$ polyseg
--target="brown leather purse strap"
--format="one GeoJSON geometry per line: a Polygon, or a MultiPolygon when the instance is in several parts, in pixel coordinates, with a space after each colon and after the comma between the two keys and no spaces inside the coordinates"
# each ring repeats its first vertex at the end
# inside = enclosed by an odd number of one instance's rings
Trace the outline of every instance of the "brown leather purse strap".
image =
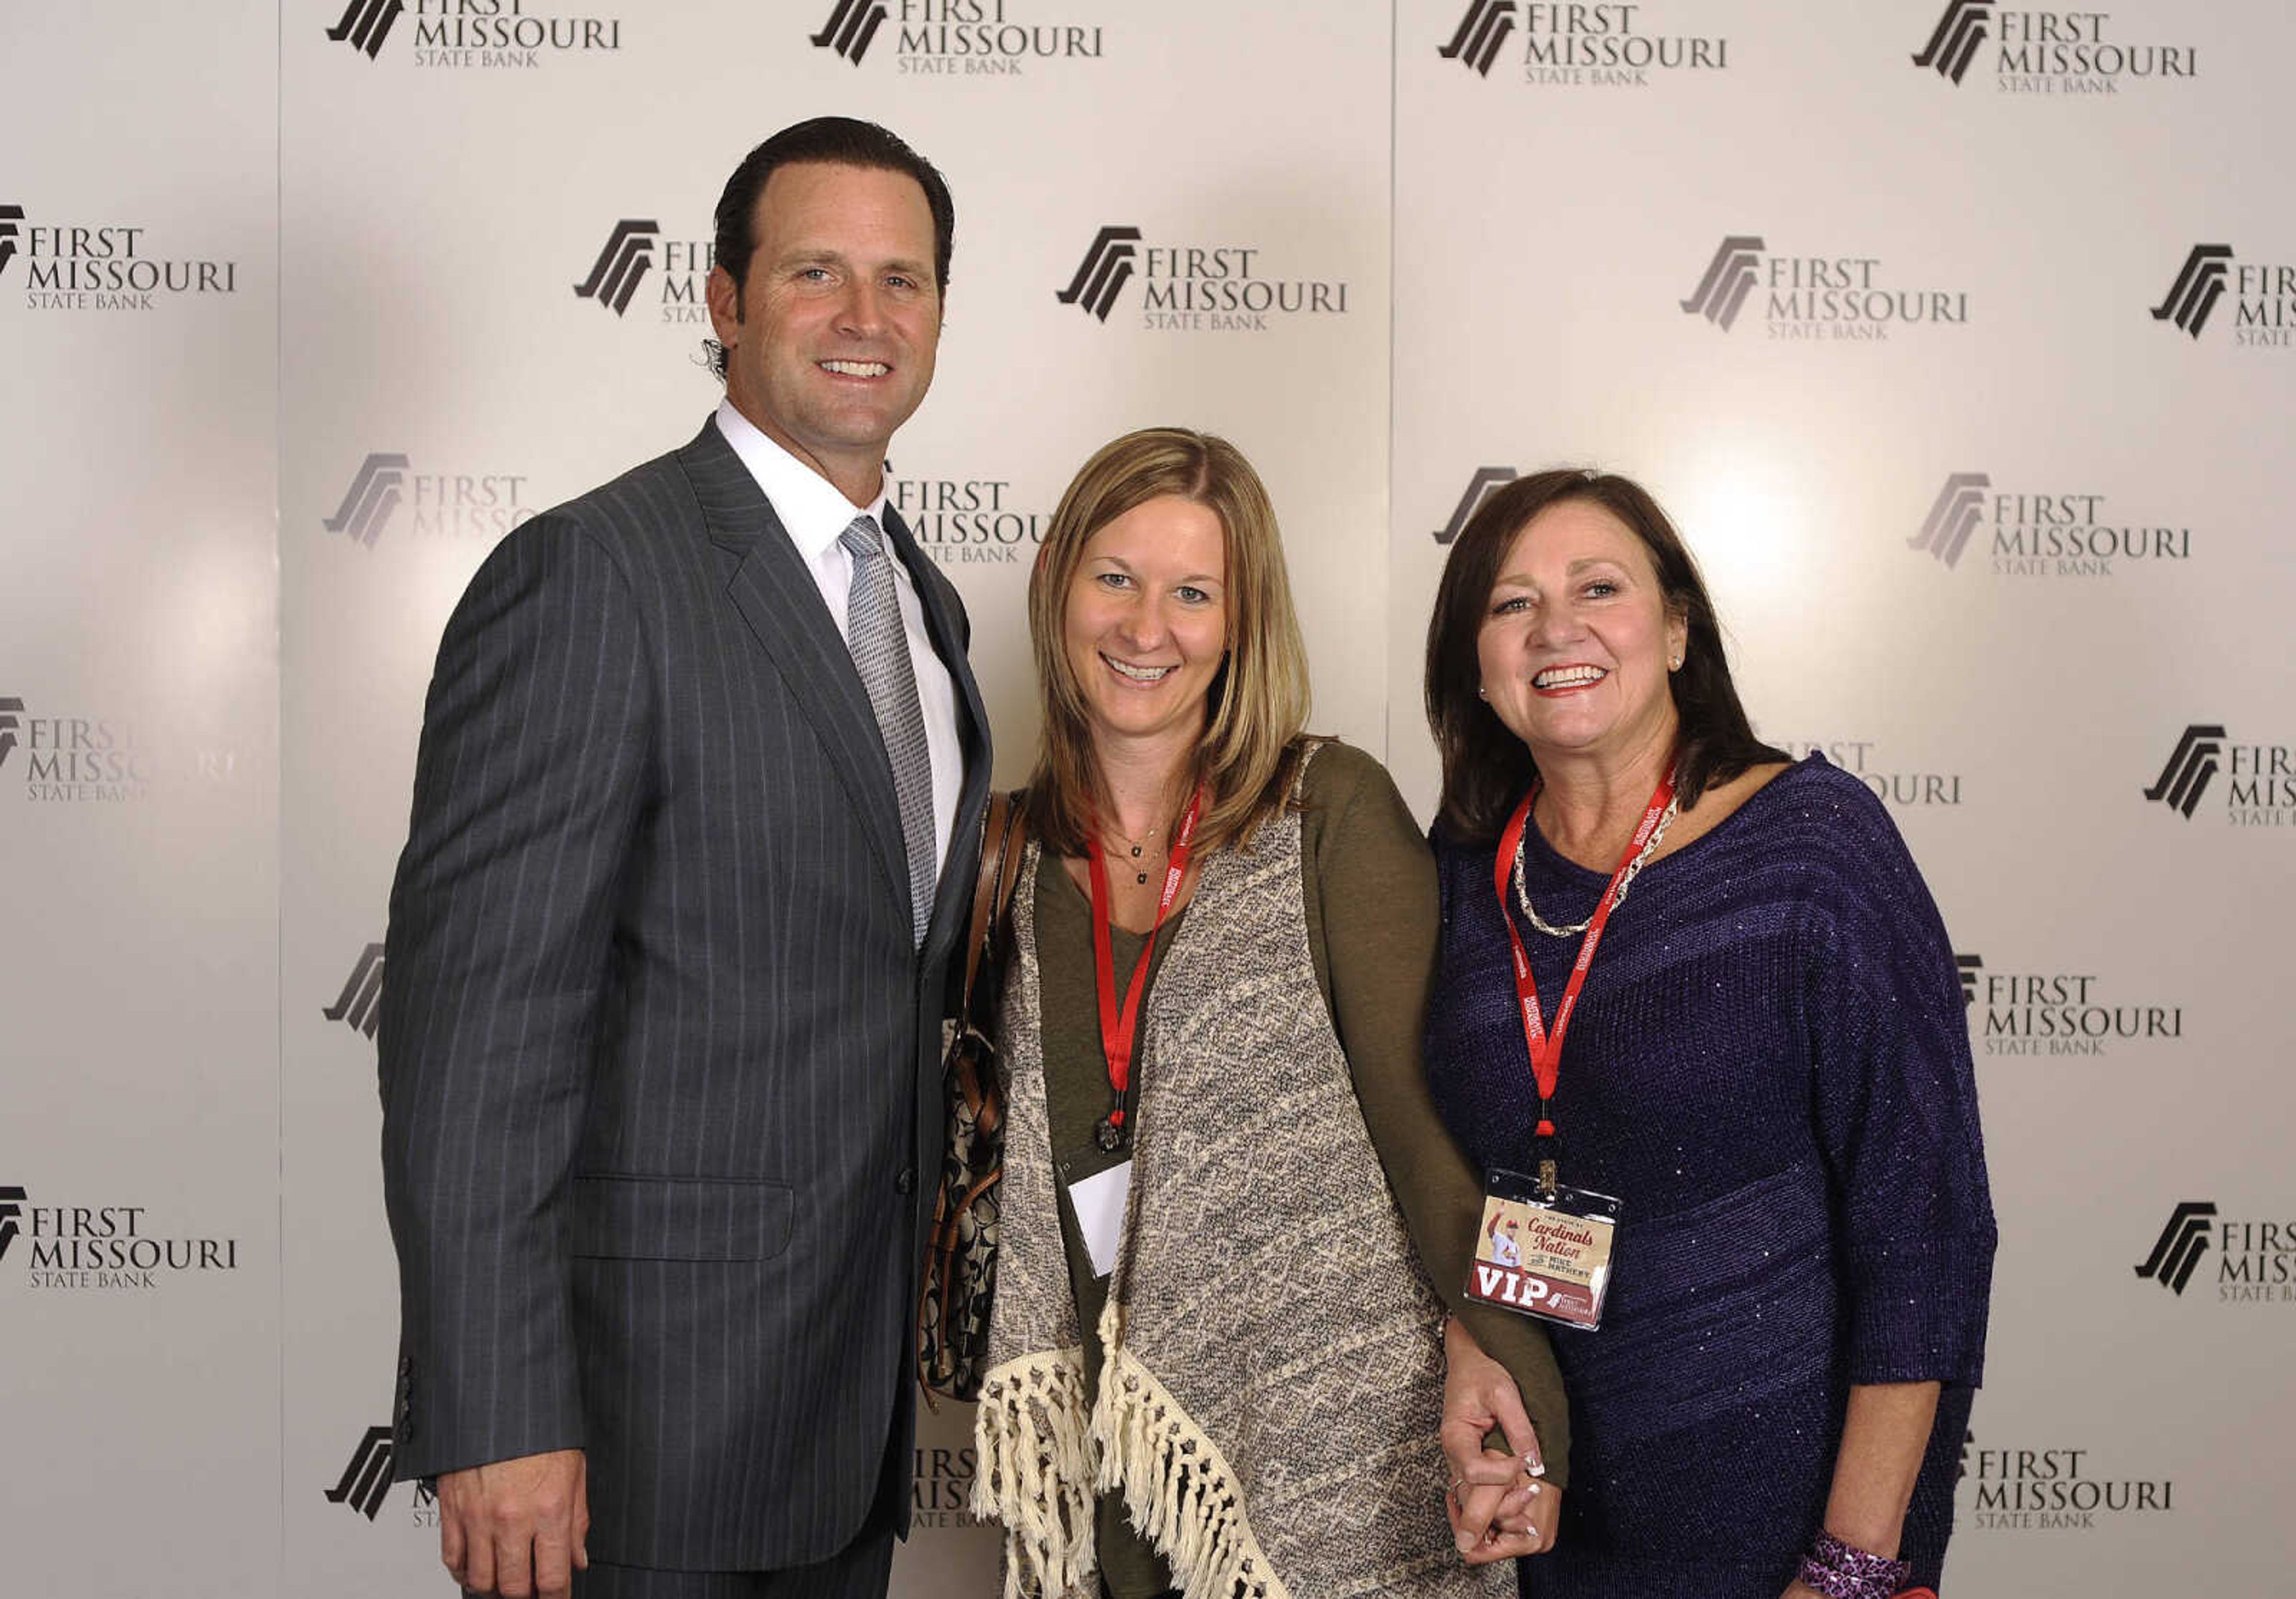
{"type": "Polygon", "coordinates": [[[974,994],[980,969],[988,960],[1016,888],[1026,833],[1021,791],[991,794],[984,816],[980,866],[969,924],[964,977],[958,1014],[965,1023],[972,1023],[974,994]]]}

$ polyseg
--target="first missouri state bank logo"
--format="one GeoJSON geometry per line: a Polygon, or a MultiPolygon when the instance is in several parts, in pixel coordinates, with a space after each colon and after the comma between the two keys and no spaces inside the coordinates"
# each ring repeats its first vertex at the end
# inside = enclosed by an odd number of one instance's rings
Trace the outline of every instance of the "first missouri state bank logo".
{"type": "MultiPolygon", "coordinates": [[[[25,800],[33,803],[127,803],[149,799],[160,765],[132,726],[107,718],[84,714],[31,714],[22,695],[0,695],[0,771],[20,772],[25,800]]],[[[201,775],[223,777],[224,752],[215,752],[215,766],[203,752],[198,764],[201,775]]]]}
{"type": "Polygon", "coordinates": [[[331,1021],[339,1021],[372,1040],[377,1033],[385,964],[385,946],[378,942],[365,945],[334,1004],[323,1007],[323,1017],[331,1021]]]}
{"type": "Polygon", "coordinates": [[[706,327],[709,322],[704,285],[714,259],[714,241],[707,238],[684,239],[666,235],[660,224],[652,218],[624,217],[614,222],[582,281],[572,284],[573,296],[600,307],[618,318],[626,318],[633,305],[658,307],[658,315],[639,319],[706,327]],[[651,277],[656,285],[640,292],[651,277]]]}
{"type": "Polygon", "coordinates": [[[1104,52],[1103,29],[1098,25],[1072,25],[1010,13],[1011,0],[836,0],[824,24],[807,37],[815,49],[825,49],[857,69],[891,21],[891,53],[902,75],[1019,77],[1031,62],[1101,59],[1104,52]]]}
{"type": "Polygon", "coordinates": [[[398,522],[400,507],[411,501],[411,513],[404,520],[409,535],[415,537],[498,537],[537,513],[524,497],[528,474],[496,472],[414,472],[409,455],[400,452],[373,452],[364,456],[333,513],[322,519],[323,528],[371,551],[398,522]]]}
{"type": "Polygon", "coordinates": [[[1743,304],[1758,283],[1765,241],[1755,235],[1728,235],[1722,240],[1693,295],[1680,304],[1685,312],[1701,316],[1726,332],[1734,327],[1743,304]]]}
{"type": "Polygon", "coordinates": [[[1798,760],[1821,753],[1828,763],[1862,782],[1884,803],[1898,808],[1958,807],[1964,803],[1964,773],[1939,770],[1921,762],[1908,769],[1901,757],[1871,739],[1836,738],[1808,741],[1783,741],[1792,758],[1798,760]]]}
{"type": "Polygon", "coordinates": [[[994,564],[1013,567],[1016,578],[1026,574],[1036,550],[1043,545],[1051,514],[1030,496],[1015,492],[1015,480],[955,476],[934,472],[897,472],[890,459],[885,464],[887,497],[899,512],[918,545],[937,562],[946,565],[994,564]]]}
{"type": "Polygon", "coordinates": [[[1959,86],[1979,45],[1985,41],[1993,0],[1951,0],[1927,45],[1913,58],[1915,65],[1932,69],[1959,86]]]}
{"type": "Polygon", "coordinates": [[[1151,244],[1136,225],[1109,225],[1099,227],[1065,288],[1056,291],[1054,299],[1105,324],[1136,275],[1143,283],[1141,326],[1156,332],[1269,331],[1275,319],[1300,316],[1346,315],[1349,283],[1334,279],[1271,275],[1262,264],[1264,247],[1233,243],[1151,244]]]}
{"type": "Polygon", "coordinates": [[[827,48],[857,67],[889,14],[882,0],[839,0],[824,28],[808,40],[816,48],[827,48]]]}
{"type": "Polygon", "coordinates": [[[2103,1057],[2128,1045],[2181,1041],[2186,1009],[2179,1004],[2128,1003],[2118,980],[2095,972],[2022,965],[1991,971],[1978,954],[1957,953],[1955,958],[1973,1045],[1988,1056],[2103,1057]]]}
{"type": "Polygon", "coordinates": [[[652,265],[654,247],[661,234],[659,223],[649,219],[623,219],[617,222],[585,281],[573,287],[578,298],[594,299],[619,316],[625,315],[638,286],[652,265]]]}
{"type": "MultiPolygon", "coordinates": [[[[367,1429],[357,1443],[335,1485],[322,1491],[327,1502],[343,1506],[372,1521],[376,1521],[393,1488],[393,1437],[390,1427],[377,1424],[367,1429]]],[[[435,1491],[423,1483],[415,1484],[412,1519],[418,1525],[435,1527],[437,1517],[435,1491]]]]}
{"type": "Polygon", "coordinates": [[[1059,303],[1078,306],[1086,313],[1105,323],[1122,289],[1134,275],[1142,233],[1136,226],[1111,226],[1100,227],[1067,288],[1055,293],[1059,303]]]}
{"type": "Polygon", "coordinates": [[[1489,496],[1520,476],[1512,467],[1487,466],[1475,469],[1445,526],[1434,531],[1433,537],[1437,545],[1447,546],[1454,542],[1489,496]]]}
{"type": "Polygon", "coordinates": [[[402,0],[351,0],[338,22],[327,30],[326,37],[332,41],[349,44],[351,47],[373,59],[378,56],[384,41],[405,8],[402,0]]]}
{"type": "Polygon", "coordinates": [[[2242,261],[2228,244],[2206,242],[2194,244],[2187,252],[2161,302],[2151,308],[2151,316],[2198,340],[2226,298],[2232,299],[2233,344],[2237,348],[2296,348],[2296,265],[2242,261]]]}
{"type": "Polygon", "coordinates": [[[236,294],[236,261],[224,258],[172,255],[153,244],[151,226],[109,218],[99,220],[34,220],[23,203],[0,203],[0,281],[5,281],[17,257],[23,257],[22,303],[27,309],[87,312],[151,311],[189,299],[236,294]]]}
{"type": "Polygon", "coordinates": [[[2296,1304],[2296,1223],[2286,1219],[2227,1219],[2213,1201],[2193,1201],[2177,1204],[2146,1258],[2133,1267],[2137,1279],[2152,1282],[2181,1299],[2209,1256],[2213,1255],[2217,1304],[2296,1304]]]}
{"type": "Polygon", "coordinates": [[[2218,1210],[2213,1202],[2187,1201],[2177,1204],[2145,1260],[2135,1266],[2136,1275],[2141,1279],[2152,1280],[2180,1297],[2210,1246],[2210,1221],[2218,1210]]]}
{"type": "Polygon", "coordinates": [[[327,531],[346,534],[354,541],[372,549],[400,503],[409,458],[406,455],[370,453],[361,463],[336,512],[322,521],[327,531]]]}
{"type": "Polygon", "coordinates": [[[1517,58],[1524,83],[1539,86],[1649,87],[1652,73],[1727,70],[1730,41],[1725,37],[1673,32],[1663,20],[1669,0],[1471,0],[1448,41],[1437,48],[1439,56],[1486,78],[1520,24],[1522,40],[1517,58]]]}
{"type": "MultiPolygon", "coordinates": [[[[412,40],[414,65],[475,69],[537,68],[545,59],[582,53],[619,51],[620,18],[529,13],[529,0],[414,0],[412,40]]],[[[325,37],[374,62],[409,6],[402,0],[348,0],[336,22],[325,29],[325,37]]]]}
{"type": "Polygon", "coordinates": [[[1978,994],[1979,979],[1983,968],[1982,957],[1977,955],[1957,953],[1955,957],[1965,1010],[1973,1008],[1978,994]]]}
{"type": "Polygon", "coordinates": [[[2155,320],[2171,321],[2179,329],[2196,340],[2226,290],[2234,252],[2228,245],[2203,243],[2192,247],[2166,297],[2151,313],[2155,320]]]}
{"type": "Polygon", "coordinates": [[[1691,297],[1678,301],[1681,312],[1701,317],[1726,333],[1733,330],[1751,304],[1758,311],[1767,339],[1774,340],[1882,341],[1912,326],[1964,326],[1970,319],[1966,291],[1899,287],[1880,258],[1849,255],[1812,255],[1772,251],[1762,234],[1728,234],[1716,246],[1691,297]]]}
{"type": "Polygon", "coordinates": [[[1513,0],[1472,0],[1449,43],[1438,50],[1441,58],[1458,61],[1480,75],[1487,77],[1501,46],[1515,29],[1517,6],[1513,0]]]}
{"type": "Polygon", "coordinates": [[[2153,783],[2144,791],[2144,799],[2164,804],[2189,820],[2213,778],[2218,775],[2226,734],[2223,725],[2190,725],[2185,729],[2169,758],[2153,783]]]}
{"type": "Polygon", "coordinates": [[[2192,531],[2188,526],[2140,522],[2109,513],[2110,497],[2088,487],[2070,493],[2061,485],[2045,485],[2045,493],[2020,482],[1998,483],[1991,472],[1966,471],[1948,474],[1919,529],[1903,543],[1951,570],[1957,569],[1975,537],[1982,533],[1983,565],[1993,576],[2019,578],[2111,578],[2129,569],[2184,562],[2191,558],[2192,531]]]}
{"type": "Polygon", "coordinates": [[[155,1291],[191,1275],[237,1271],[237,1238],[183,1233],[154,1222],[152,1207],[144,1204],[32,1204],[25,1185],[0,1185],[0,1259],[20,1259],[27,1287],[40,1291],[155,1291]]]}
{"type": "Polygon", "coordinates": [[[356,1447],[336,1486],[324,1492],[328,1502],[345,1505],[372,1521],[377,1517],[391,1487],[392,1435],[390,1428],[379,1425],[369,1428],[356,1447]]]}
{"type": "Polygon", "coordinates": [[[2296,744],[2238,743],[2230,738],[2224,724],[2190,724],[2182,731],[2164,767],[2143,793],[2146,800],[2159,803],[2190,821],[2221,771],[2226,778],[2224,797],[2226,824],[2243,827],[2296,828],[2296,744]]]}
{"type": "Polygon", "coordinates": [[[2198,50],[2188,45],[2131,42],[2120,37],[2112,12],[2098,10],[2061,11],[2030,7],[1997,8],[1994,0],[1948,0],[1924,46],[1910,57],[1914,65],[1960,86],[1988,41],[1993,39],[1992,76],[1997,92],[2029,95],[2075,96],[2120,94],[2125,86],[2150,80],[2191,80],[2198,76],[2198,50]]]}
{"type": "Polygon", "coordinates": [[[1949,475],[1921,529],[1909,542],[1911,547],[1931,553],[1949,568],[1956,566],[1972,534],[1982,518],[1986,495],[1991,482],[1990,475],[1984,472],[1956,473],[1949,475]]]}
{"type": "Polygon", "coordinates": [[[1988,1531],[2096,1530],[2102,1518],[2144,1513],[2174,1513],[2175,1480],[2124,1476],[2097,1464],[2098,1456],[2120,1453],[2087,1447],[2001,1447],[1997,1438],[1990,1447],[1980,1446],[1973,1431],[1965,1431],[1956,1478],[1956,1493],[1973,1513],[1974,1528],[1988,1531]]]}

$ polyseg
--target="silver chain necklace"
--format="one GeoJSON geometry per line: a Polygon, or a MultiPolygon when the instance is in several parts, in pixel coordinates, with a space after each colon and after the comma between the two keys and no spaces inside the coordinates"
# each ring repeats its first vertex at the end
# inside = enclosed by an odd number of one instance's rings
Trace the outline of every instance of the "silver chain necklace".
{"type": "MultiPolygon", "coordinates": [[[[1593,916],[1574,924],[1557,926],[1545,922],[1535,909],[1525,887],[1525,850],[1530,825],[1527,824],[1518,840],[1514,856],[1513,877],[1519,906],[1533,929],[1546,935],[1561,938],[1584,934],[1592,924],[1593,916]]],[[[1669,800],[1647,841],[1628,863],[1621,875],[1611,907],[1622,904],[1634,880],[1660,846],[1670,824],[1679,813],[1679,796],[1669,800]]]]}

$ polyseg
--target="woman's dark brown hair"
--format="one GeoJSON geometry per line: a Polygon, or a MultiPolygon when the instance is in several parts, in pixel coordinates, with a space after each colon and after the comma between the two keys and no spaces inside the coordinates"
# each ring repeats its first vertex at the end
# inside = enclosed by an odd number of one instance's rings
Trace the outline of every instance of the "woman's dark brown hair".
{"type": "Polygon", "coordinates": [[[1669,676],[1669,690],[1681,724],[1677,788],[1686,810],[1708,790],[1759,763],[1790,758],[1756,738],[1733,684],[1714,608],[1692,554],[1663,511],[1647,491],[1628,479],[1585,469],[1556,469],[1525,476],[1489,495],[1456,537],[1442,574],[1428,632],[1424,686],[1426,713],[1441,759],[1443,780],[1439,824],[1455,841],[1478,843],[1493,841],[1538,772],[1531,753],[1482,699],[1478,643],[1499,569],[1520,530],[1549,506],[1575,500],[1589,502],[1611,512],[1637,537],[1652,562],[1669,613],[1688,623],[1684,666],[1669,676]]]}

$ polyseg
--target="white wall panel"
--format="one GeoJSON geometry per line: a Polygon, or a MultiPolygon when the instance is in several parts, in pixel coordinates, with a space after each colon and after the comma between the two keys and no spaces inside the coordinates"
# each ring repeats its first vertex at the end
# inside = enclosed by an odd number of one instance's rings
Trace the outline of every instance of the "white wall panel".
{"type": "MultiPolygon", "coordinates": [[[[1026,775],[1036,726],[1022,597],[1037,539],[1074,468],[1117,432],[1166,422],[1225,433],[1262,469],[1281,514],[1315,670],[1317,725],[1384,753],[1423,816],[1435,793],[1418,674],[1444,529],[1478,470],[1592,462],[1648,482],[1704,558],[1761,731],[1832,751],[1886,791],[1964,955],[2004,1249],[1951,1571],[1956,1593],[2266,1591],[2289,1564],[2286,1346],[2296,1318],[2280,903],[2296,885],[2296,699],[2287,642],[2296,235],[2284,193],[2296,20],[2242,0],[2054,12],[1938,0],[1652,0],[1609,8],[1458,0],[1284,6],[1007,0],[981,25],[894,0],[875,33],[824,37],[833,2],[533,0],[497,20],[311,0],[7,9],[0,27],[14,87],[0,106],[0,423],[15,472],[0,647],[0,875],[10,890],[0,1067],[0,1312],[10,1336],[0,1508],[12,1593],[439,1592],[432,1509],[412,1488],[359,1486],[389,1407],[396,1317],[367,1016],[430,663],[447,610],[506,528],[692,436],[719,394],[697,361],[711,206],[739,155],[780,125],[830,111],[887,122],[947,172],[959,217],[939,380],[891,453],[898,499],[967,599],[1004,784],[1026,775]],[[1849,339],[1771,302],[1812,259],[1951,314],[1849,339]],[[619,310],[576,292],[619,225],[643,222],[644,270],[619,310]],[[1730,237],[1757,280],[1727,326],[1685,306],[1730,237]],[[2180,1292],[2136,1273],[2182,1204],[2202,1250],[2180,1292]],[[189,1269],[64,1266],[76,1208],[95,1254],[172,1242],[189,1269]],[[2226,245],[2221,297],[2155,316],[2198,245],[2226,245]],[[2062,564],[2064,527],[2134,530],[2145,555],[2062,564]],[[1968,537],[1948,562],[1923,530],[1960,478],[1968,537]],[[2055,1012],[2106,1031],[2076,1051],[2016,1037],[2055,1012]],[[2017,1495],[2073,1501],[2068,1526],[2018,1525],[2017,1495]],[[2191,814],[2145,796],[2179,750],[2191,814]],[[1100,240],[1109,293],[1062,300],[1100,240]],[[2099,70],[2039,73],[2059,30],[2099,70]],[[1942,22],[1960,77],[1915,62],[1942,22]]],[[[960,1407],[927,1423],[903,1595],[989,1592],[994,1540],[964,1522],[970,1421],[960,1407]]]]}

